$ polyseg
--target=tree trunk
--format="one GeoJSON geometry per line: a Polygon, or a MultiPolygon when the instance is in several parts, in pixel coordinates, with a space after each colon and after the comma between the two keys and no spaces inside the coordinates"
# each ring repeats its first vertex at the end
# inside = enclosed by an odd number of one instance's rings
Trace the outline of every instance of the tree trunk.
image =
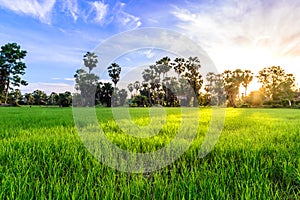
{"type": "Polygon", "coordinates": [[[5,102],[3,103],[7,104],[8,94],[9,85],[10,81],[8,80],[6,85],[5,92],[5,102]]]}

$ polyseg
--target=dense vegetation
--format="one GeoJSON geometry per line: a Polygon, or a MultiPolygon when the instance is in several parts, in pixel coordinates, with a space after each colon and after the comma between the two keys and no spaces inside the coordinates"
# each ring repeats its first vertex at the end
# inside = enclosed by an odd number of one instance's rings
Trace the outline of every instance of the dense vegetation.
{"type": "MultiPolygon", "coordinates": [[[[137,174],[123,173],[110,168],[95,159],[82,144],[75,128],[71,109],[31,107],[13,108],[1,107],[0,134],[0,199],[28,199],[35,198],[60,199],[163,199],[298,199],[300,195],[300,135],[299,123],[300,115],[299,110],[287,109],[227,109],[225,125],[221,136],[213,151],[203,158],[199,158],[198,151],[201,144],[210,119],[210,109],[201,109],[200,125],[196,139],[188,151],[178,160],[167,167],[153,173],[137,174]]],[[[173,132],[168,130],[176,124],[176,119],[159,132],[157,140],[133,141],[124,140],[124,135],[114,122],[110,108],[97,108],[98,121],[108,134],[111,141],[125,149],[136,151],[136,145],[141,146],[145,149],[160,148],[156,143],[165,143],[173,132]]],[[[149,124],[147,108],[132,108],[130,111],[134,122],[140,125],[149,124]]],[[[178,108],[167,108],[167,116],[173,119],[179,118],[176,113],[178,108]]],[[[197,110],[191,111],[192,116],[197,110]]]]}
{"type": "MultiPolygon", "coordinates": [[[[279,66],[267,67],[259,71],[257,76],[258,80],[262,85],[259,91],[251,91],[248,96],[248,86],[252,82],[254,75],[250,70],[243,70],[239,69],[233,70],[226,70],[220,74],[210,72],[206,74],[206,81],[200,71],[201,67],[201,63],[198,57],[180,58],[176,58],[172,61],[169,57],[163,57],[147,68],[141,73],[142,82],[137,80],[128,84],[127,88],[131,95],[128,102],[130,106],[137,107],[149,107],[155,105],[160,105],[165,107],[192,106],[205,106],[226,105],[230,107],[300,107],[300,93],[296,87],[294,74],[288,74],[279,66]],[[245,89],[243,93],[240,92],[241,88],[245,89]]],[[[126,104],[127,96],[127,91],[124,89],[118,90],[117,85],[120,79],[121,67],[117,63],[113,63],[108,68],[108,73],[114,85],[114,88],[111,83],[102,83],[97,75],[91,71],[97,66],[98,58],[94,53],[88,52],[84,57],[84,63],[88,70],[78,69],[75,75],[76,86],[75,101],[72,105],[79,106],[91,106],[99,104],[106,105],[107,107],[116,106],[122,106],[126,104]]]]}
{"type": "Polygon", "coordinates": [[[279,66],[266,67],[258,72],[257,79],[262,85],[259,91],[253,91],[248,95],[248,86],[252,82],[254,75],[250,70],[226,70],[220,74],[210,72],[205,75],[200,72],[201,67],[201,62],[198,57],[180,58],[174,58],[164,57],[154,63],[144,70],[141,75],[143,82],[136,81],[129,84],[127,88],[131,95],[129,99],[126,88],[118,89],[117,86],[121,76],[122,67],[116,63],[112,63],[107,69],[112,82],[101,82],[99,76],[92,72],[99,62],[96,54],[92,52],[87,52],[83,57],[83,61],[84,65],[88,70],[82,68],[77,70],[74,76],[76,92],[72,101],[72,94],[68,91],[58,94],[54,92],[48,95],[38,88],[31,93],[21,94],[21,92],[17,87],[29,84],[21,78],[25,73],[26,65],[23,60],[28,52],[15,43],[9,43],[2,46],[0,52],[0,103],[6,105],[58,105],[63,108],[69,106],[73,103],[74,106],[92,106],[101,104],[108,107],[115,106],[123,106],[129,103],[130,106],[148,107],[154,105],[159,105],[168,107],[187,106],[199,106],[226,105],[232,107],[300,107],[300,91],[296,87],[294,74],[288,74],[279,66]],[[243,86],[245,92],[241,93],[240,91],[243,86]],[[135,90],[134,95],[131,93],[135,90]]]}

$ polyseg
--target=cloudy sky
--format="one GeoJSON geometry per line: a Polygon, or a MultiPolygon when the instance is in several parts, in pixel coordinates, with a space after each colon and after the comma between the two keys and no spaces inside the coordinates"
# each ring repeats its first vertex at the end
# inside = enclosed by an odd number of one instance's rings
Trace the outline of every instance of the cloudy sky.
{"type": "MultiPolygon", "coordinates": [[[[112,0],[108,1],[78,0],[0,0],[0,46],[10,42],[16,42],[24,49],[28,51],[26,59],[27,68],[25,78],[29,83],[28,87],[22,88],[22,92],[31,92],[38,88],[47,92],[72,90],[74,84],[73,77],[76,70],[82,66],[82,58],[85,53],[94,49],[100,44],[115,35],[126,31],[148,27],[156,27],[176,31],[184,35],[202,47],[213,61],[220,72],[226,69],[250,69],[256,73],[261,69],[268,66],[279,65],[284,68],[287,73],[293,73],[296,77],[298,85],[300,81],[300,0],[242,0],[176,0],[172,1],[164,0],[131,0],[124,1],[112,0]]],[[[119,59],[121,66],[127,67],[133,67],[132,63],[125,63],[135,56],[140,65],[146,64],[154,59],[164,56],[164,52],[153,49],[142,51],[130,52],[129,58],[123,57],[119,59]]]]}

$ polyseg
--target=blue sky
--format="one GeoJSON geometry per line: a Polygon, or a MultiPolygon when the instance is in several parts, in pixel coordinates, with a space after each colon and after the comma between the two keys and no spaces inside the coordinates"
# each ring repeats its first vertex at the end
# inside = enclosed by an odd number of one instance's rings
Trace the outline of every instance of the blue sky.
{"type": "MultiPolygon", "coordinates": [[[[22,92],[31,92],[35,89],[42,89],[48,93],[52,91],[61,92],[67,90],[72,90],[74,83],[72,78],[76,70],[82,66],[82,58],[85,53],[92,50],[110,37],[128,30],[150,27],[165,28],[180,32],[200,45],[212,59],[221,73],[225,69],[234,69],[238,68],[249,69],[256,73],[265,66],[280,65],[289,73],[294,73],[299,84],[300,74],[300,2],[296,0],[285,1],[281,0],[274,1],[248,0],[241,1],[235,0],[226,0],[186,1],[178,0],[172,1],[162,0],[158,1],[154,0],[109,1],[77,0],[13,0],[0,0],[0,46],[10,42],[17,42],[24,49],[28,51],[26,59],[27,68],[25,78],[30,84],[26,87],[22,87],[22,92]]],[[[160,56],[164,57],[164,52],[149,49],[138,52],[134,55],[138,61],[138,65],[146,64],[160,56]]],[[[125,57],[118,60],[128,67],[132,65],[126,64],[125,57]]],[[[253,83],[253,88],[259,87],[253,83]]]]}

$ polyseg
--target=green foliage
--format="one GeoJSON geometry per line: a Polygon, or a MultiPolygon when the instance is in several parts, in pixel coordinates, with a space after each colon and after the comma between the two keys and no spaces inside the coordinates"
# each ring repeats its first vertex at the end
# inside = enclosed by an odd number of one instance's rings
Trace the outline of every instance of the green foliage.
{"type": "Polygon", "coordinates": [[[108,70],[109,76],[110,76],[113,83],[114,83],[116,89],[117,82],[118,83],[120,78],[121,68],[117,63],[113,63],[107,68],[108,70]]]}
{"type": "Polygon", "coordinates": [[[84,55],[84,59],[83,59],[85,67],[87,67],[89,70],[89,74],[91,73],[92,69],[96,67],[98,62],[98,61],[97,57],[94,52],[88,52],[84,55]]]}
{"type": "Polygon", "coordinates": [[[75,88],[81,96],[81,98],[76,100],[76,106],[92,106],[96,104],[94,104],[96,91],[99,83],[99,77],[92,73],[88,73],[84,70],[82,69],[78,69],[76,72],[75,76],[74,74],[75,81],[76,83],[75,88]]]}
{"type": "MultiPolygon", "coordinates": [[[[171,107],[175,107],[180,105],[185,106],[190,106],[191,104],[198,107],[201,93],[201,89],[203,82],[202,76],[199,71],[200,66],[200,60],[196,57],[189,57],[188,59],[180,58],[175,58],[173,62],[169,57],[163,57],[162,59],[158,60],[155,64],[150,66],[142,72],[142,77],[144,80],[141,86],[137,80],[133,85],[128,85],[128,89],[133,86],[136,90],[136,96],[139,89],[140,95],[147,99],[147,101],[138,101],[147,103],[151,105],[158,105],[171,107]],[[178,75],[178,77],[168,76],[168,72],[173,68],[178,75]],[[183,100],[179,100],[176,96],[180,96],[183,100]]],[[[142,97],[138,97],[139,99],[142,97]]]]}
{"type": "Polygon", "coordinates": [[[72,103],[72,96],[71,92],[67,91],[64,93],[60,93],[58,94],[58,98],[57,102],[60,107],[69,107],[72,103]]]}
{"type": "Polygon", "coordinates": [[[126,90],[124,89],[120,89],[122,90],[118,90],[119,104],[120,106],[124,106],[128,95],[126,90]]]}
{"type": "MultiPolygon", "coordinates": [[[[211,109],[201,109],[200,125],[196,138],[189,149],[184,155],[167,167],[151,173],[139,174],[134,174],[119,172],[101,163],[93,157],[80,141],[75,128],[71,108],[62,109],[33,107],[11,108],[0,107],[1,118],[0,123],[0,147],[0,199],[298,199],[300,195],[300,151],[299,124],[300,114],[298,110],[286,109],[227,109],[225,124],[221,137],[213,150],[205,158],[200,158],[198,153],[210,122],[211,109]]],[[[96,111],[100,125],[106,133],[110,141],[124,149],[144,152],[156,150],[167,144],[174,136],[176,129],[180,124],[180,110],[176,108],[166,108],[167,122],[159,133],[150,139],[135,138],[127,135],[120,129],[113,119],[112,111],[108,108],[98,108],[96,111]]],[[[132,108],[130,111],[132,119],[136,124],[145,125],[149,124],[148,108],[132,108]]],[[[190,116],[195,115],[198,111],[190,108],[190,116]]]]}
{"type": "Polygon", "coordinates": [[[0,103],[2,99],[5,103],[7,103],[9,92],[9,90],[13,89],[13,87],[18,87],[21,85],[27,85],[27,82],[20,77],[25,74],[26,65],[22,61],[25,57],[27,52],[25,50],[21,50],[20,46],[16,43],[8,43],[1,47],[0,56],[0,103]]]}
{"type": "Polygon", "coordinates": [[[47,94],[44,92],[40,90],[35,90],[32,94],[34,98],[35,105],[45,105],[47,100],[47,94]]]}
{"type": "Polygon", "coordinates": [[[105,84],[100,83],[99,85],[98,83],[96,94],[96,101],[99,101],[102,105],[106,105],[107,107],[111,107],[112,98],[114,90],[114,89],[111,83],[103,83],[105,84]]]}
{"type": "Polygon", "coordinates": [[[150,105],[149,101],[148,103],[148,98],[146,96],[140,95],[136,95],[133,100],[133,105],[136,105],[138,107],[145,107],[150,105]]]}
{"type": "Polygon", "coordinates": [[[294,97],[295,77],[291,74],[286,74],[284,70],[279,66],[271,66],[273,67],[269,67],[262,69],[257,77],[259,82],[263,84],[262,89],[262,90],[269,100],[281,100],[283,99],[290,100],[294,97]]]}

